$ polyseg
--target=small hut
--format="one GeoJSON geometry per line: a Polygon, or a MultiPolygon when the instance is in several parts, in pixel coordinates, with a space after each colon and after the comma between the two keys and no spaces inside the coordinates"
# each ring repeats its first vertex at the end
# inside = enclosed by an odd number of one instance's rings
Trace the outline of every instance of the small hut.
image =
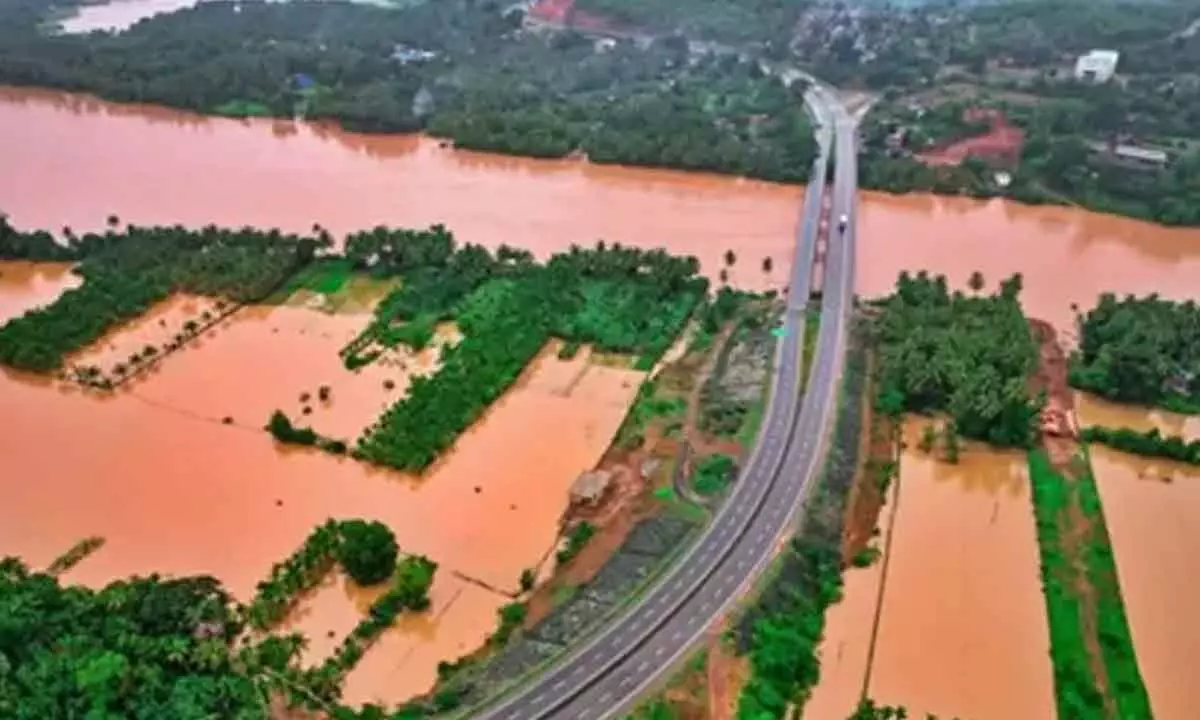
{"type": "Polygon", "coordinates": [[[596,470],[582,473],[572,485],[570,491],[570,498],[572,506],[580,506],[593,507],[601,501],[611,485],[613,476],[612,471],[602,470],[596,470]]]}

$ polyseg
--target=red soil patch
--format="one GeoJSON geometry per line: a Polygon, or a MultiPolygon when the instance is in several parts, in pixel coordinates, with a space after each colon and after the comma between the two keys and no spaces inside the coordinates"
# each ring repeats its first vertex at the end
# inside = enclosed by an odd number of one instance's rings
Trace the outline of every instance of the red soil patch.
{"type": "Polygon", "coordinates": [[[842,537],[842,551],[843,563],[848,566],[856,555],[867,547],[874,536],[880,514],[886,501],[886,496],[883,478],[897,462],[900,445],[900,428],[889,418],[875,413],[873,399],[875,394],[873,376],[876,359],[872,356],[869,362],[867,391],[863,393],[859,457],[865,459],[859,465],[848,499],[842,537]]]}
{"type": "Polygon", "coordinates": [[[623,28],[620,24],[602,16],[575,8],[575,0],[538,0],[529,13],[530,17],[540,22],[567,27],[585,32],[622,35],[631,32],[630,28],[623,28]]]}
{"type": "Polygon", "coordinates": [[[1024,141],[1024,131],[1008,123],[1004,113],[994,110],[973,108],[964,112],[964,120],[971,122],[988,121],[991,129],[985,134],[952,142],[916,155],[916,159],[928,165],[939,166],[954,166],[960,164],[969,157],[973,157],[1006,165],[1015,165],[1019,160],[1024,141]]]}
{"type": "Polygon", "coordinates": [[[574,0],[539,0],[529,12],[530,16],[540,21],[565,25],[568,21],[574,6],[574,0]]]}
{"type": "Polygon", "coordinates": [[[736,715],[737,703],[740,692],[750,673],[748,657],[737,655],[733,648],[723,641],[723,626],[717,625],[708,642],[707,682],[708,690],[708,720],[732,720],[736,715]]]}
{"type": "Polygon", "coordinates": [[[1074,393],[1069,386],[1067,378],[1067,359],[1053,326],[1043,320],[1029,319],[1029,325],[1039,349],[1038,367],[1030,382],[1032,392],[1046,392],[1047,401],[1039,416],[1039,432],[1053,464],[1065,472],[1070,472],[1072,459],[1078,452],[1078,432],[1074,422],[1074,393]]]}

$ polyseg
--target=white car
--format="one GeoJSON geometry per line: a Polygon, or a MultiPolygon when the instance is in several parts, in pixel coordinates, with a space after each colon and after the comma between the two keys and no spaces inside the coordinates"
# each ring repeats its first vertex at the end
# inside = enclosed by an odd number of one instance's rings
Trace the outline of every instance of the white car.
{"type": "Polygon", "coordinates": [[[844,233],[845,230],[848,224],[848,217],[845,213],[839,216],[838,224],[839,232],[844,233]]]}

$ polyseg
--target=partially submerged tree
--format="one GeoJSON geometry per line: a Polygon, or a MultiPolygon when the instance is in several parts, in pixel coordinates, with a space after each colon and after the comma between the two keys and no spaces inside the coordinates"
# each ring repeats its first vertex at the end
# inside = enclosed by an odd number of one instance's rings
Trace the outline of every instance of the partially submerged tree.
{"type": "Polygon", "coordinates": [[[350,520],[339,523],[341,541],[338,551],[338,560],[349,576],[361,585],[373,585],[388,579],[396,568],[396,561],[398,554],[398,548],[393,532],[385,525],[377,521],[350,520]]]}

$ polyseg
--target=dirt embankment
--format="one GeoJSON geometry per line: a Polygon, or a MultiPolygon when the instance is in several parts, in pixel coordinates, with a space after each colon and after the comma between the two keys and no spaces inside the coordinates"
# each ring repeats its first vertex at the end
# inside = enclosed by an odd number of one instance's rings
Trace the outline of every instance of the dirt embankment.
{"type": "MultiPolygon", "coordinates": [[[[1074,394],[1068,384],[1066,355],[1058,340],[1054,327],[1045,321],[1030,319],[1029,323],[1038,346],[1038,368],[1030,380],[1030,388],[1033,393],[1045,393],[1046,403],[1039,418],[1039,439],[1055,469],[1070,486],[1079,483],[1088,471],[1074,423],[1074,394]]],[[[1059,535],[1059,551],[1064,554],[1072,571],[1070,575],[1073,589],[1079,599],[1081,633],[1096,686],[1103,697],[1106,717],[1117,717],[1099,636],[1098,589],[1093,585],[1087,559],[1090,537],[1104,529],[1096,527],[1096,516],[1089,517],[1080,503],[1081,493],[1073,487],[1069,501],[1058,515],[1059,535]]]]}
{"type": "Polygon", "coordinates": [[[876,359],[872,357],[869,362],[867,390],[863,395],[862,428],[867,431],[860,434],[860,456],[865,459],[858,469],[848,502],[842,540],[843,563],[849,565],[858,554],[865,550],[876,533],[880,513],[885,505],[887,490],[896,471],[900,439],[900,427],[889,418],[875,412],[873,399],[875,395],[874,371],[876,359]]]}
{"type": "Polygon", "coordinates": [[[577,587],[592,580],[620,548],[638,523],[663,511],[664,503],[653,494],[655,490],[671,482],[672,476],[681,470],[686,473],[690,468],[676,468],[677,464],[685,455],[693,460],[715,452],[739,455],[742,449],[738,443],[714,437],[700,428],[702,391],[735,329],[735,324],[731,323],[721,330],[706,350],[688,352],[662,370],[656,378],[659,391],[664,397],[684,399],[683,415],[670,414],[653,417],[644,428],[642,441],[635,447],[622,447],[619,440],[612,445],[598,464],[597,470],[611,474],[610,484],[599,501],[593,504],[572,504],[561,521],[564,529],[586,521],[597,530],[577,556],[564,566],[554,568],[552,579],[538,587],[529,598],[525,628],[532,628],[547,617],[577,587]],[[684,444],[690,445],[693,453],[684,453],[684,444]]]}

